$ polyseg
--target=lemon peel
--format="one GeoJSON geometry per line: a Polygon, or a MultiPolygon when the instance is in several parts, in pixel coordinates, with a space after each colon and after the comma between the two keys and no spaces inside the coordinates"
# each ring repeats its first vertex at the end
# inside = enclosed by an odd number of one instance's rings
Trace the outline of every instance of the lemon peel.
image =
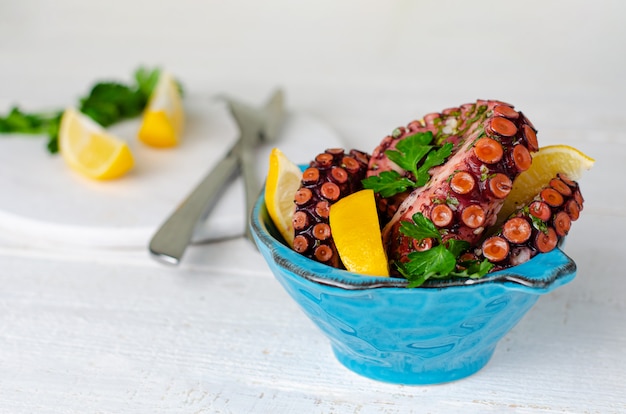
{"type": "Polygon", "coordinates": [[[285,154],[277,148],[273,148],[269,156],[269,166],[264,193],[266,206],[269,214],[276,227],[289,246],[293,247],[294,232],[292,220],[295,211],[294,196],[300,185],[301,181],[302,173],[299,167],[287,158],[285,154]]]}
{"type": "Polygon", "coordinates": [[[182,97],[178,85],[172,75],[167,72],[162,72],[144,110],[142,121],[138,134],[138,139],[142,142],[150,146],[163,148],[172,147],[178,145],[183,132],[185,120],[184,110],[182,102],[182,97]]]}
{"type": "Polygon", "coordinates": [[[370,188],[348,195],[330,206],[329,222],[333,239],[340,257],[347,270],[360,274],[374,276],[389,276],[388,261],[383,247],[374,193],[370,188]]]}

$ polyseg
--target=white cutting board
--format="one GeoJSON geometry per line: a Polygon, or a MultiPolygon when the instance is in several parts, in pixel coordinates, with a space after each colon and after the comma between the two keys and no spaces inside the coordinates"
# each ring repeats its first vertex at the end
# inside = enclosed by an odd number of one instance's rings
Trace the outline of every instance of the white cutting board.
{"type": "MultiPolygon", "coordinates": [[[[45,149],[46,137],[0,136],[0,230],[25,237],[34,244],[48,243],[89,247],[147,247],[150,239],[159,226],[211,168],[228,150],[238,137],[238,130],[225,104],[209,97],[192,95],[185,98],[187,124],[181,145],[171,149],[155,149],[142,144],[135,139],[139,124],[138,120],[129,121],[109,128],[111,132],[128,141],[135,156],[136,165],[129,174],[118,180],[101,182],[87,179],[70,170],[59,155],[49,155],[45,149]]],[[[329,147],[342,147],[341,141],[335,132],[313,117],[302,114],[289,113],[277,142],[259,148],[258,163],[259,182],[263,182],[267,169],[269,151],[276,145],[293,161],[299,164],[308,163],[318,153],[329,147]]],[[[217,239],[241,236],[244,231],[244,192],[241,178],[237,178],[227,189],[197,234],[202,239],[217,239]]]]}

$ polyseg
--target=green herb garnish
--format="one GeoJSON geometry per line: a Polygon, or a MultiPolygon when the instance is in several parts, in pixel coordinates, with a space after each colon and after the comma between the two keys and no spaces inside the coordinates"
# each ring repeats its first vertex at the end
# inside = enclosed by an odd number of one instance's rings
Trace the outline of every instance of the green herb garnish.
{"type": "Polygon", "coordinates": [[[24,113],[19,107],[14,106],[4,117],[0,116],[0,134],[17,133],[33,135],[47,134],[51,138],[48,143],[49,152],[53,153],[58,151],[58,146],[56,141],[62,113],[61,111],[55,111],[48,113],[24,113]],[[54,136],[54,142],[51,140],[54,136]]]}
{"type": "Polygon", "coordinates": [[[397,263],[398,270],[409,282],[408,287],[418,287],[431,278],[463,277],[472,278],[479,278],[485,275],[493,268],[493,264],[486,259],[482,261],[474,260],[460,262],[462,270],[457,270],[457,264],[460,256],[470,248],[470,244],[465,241],[450,239],[444,242],[441,233],[433,223],[421,213],[417,212],[412,218],[414,222],[402,221],[399,231],[404,235],[420,242],[424,239],[429,238],[437,241],[430,249],[423,251],[416,251],[408,254],[409,261],[405,263],[397,263]]]}
{"type": "Polygon", "coordinates": [[[407,189],[415,187],[415,182],[406,177],[401,176],[397,171],[392,170],[383,172],[379,175],[369,177],[361,181],[365,189],[372,189],[382,197],[387,198],[391,197],[396,194],[406,191],[407,189]]]}
{"type": "Polygon", "coordinates": [[[450,155],[453,147],[452,143],[447,143],[440,147],[432,144],[433,134],[429,131],[409,136],[399,141],[396,145],[396,149],[384,151],[387,157],[401,168],[412,173],[414,180],[402,176],[396,171],[386,171],[377,176],[368,177],[362,181],[364,188],[372,189],[382,197],[387,198],[411,188],[423,187],[430,179],[429,171],[432,167],[443,164],[450,155]]]}
{"type": "Polygon", "coordinates": [[[491,173],[489,169],[486,165],[484,165],[484,164],[480,166],[480,174],[481,172],[480,178],[480,182],[484,182],[496,176],[496,173],[491,173]]]}
{"type": "Polygon", "coordinates": [[[549,233],[548,232],[548,226],[546,222],[539,218],[531,214],[528,214],[529,218],[530,218],[532,223],[535,228],[545,234],[549,233]]]}
{"type": "MultiPolygon", "coordinates": [[[[95,84],[88,95],[79,99],[78,109],[101,125],[106,127],[121,121],[139,116],[145,107],[159,77],[160,69],[152,69],[140,68],[134,72],[134,82],[129,85],[117,82],[103,81],[95,84]]],[[[0,116],[0,134],[15,133],[33,135],[48,135],[47,149],[52,153],[58,152],[58,136],[61,117],[64,110],[59,110],[46,113],[27,113],[20,110],[18,106],[14,106],[5,116],[0,116]]]]}

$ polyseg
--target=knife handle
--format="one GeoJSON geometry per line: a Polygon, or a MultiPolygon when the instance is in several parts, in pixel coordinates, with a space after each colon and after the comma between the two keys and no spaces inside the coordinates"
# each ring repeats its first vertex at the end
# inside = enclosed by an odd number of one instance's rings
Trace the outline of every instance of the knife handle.
{"type": "Polygon", "coordinates": [[[156,232],[149,243],[149,252],[158,260],[170,264],[178,264],[191,240],[196,226],[203,215],[212,208],[226,182],[233,177],[239,166],[239,154],[241,150],[241,140],[238,140],[225,157],[207,174],[190,194],[182,202],[156,232]]]}

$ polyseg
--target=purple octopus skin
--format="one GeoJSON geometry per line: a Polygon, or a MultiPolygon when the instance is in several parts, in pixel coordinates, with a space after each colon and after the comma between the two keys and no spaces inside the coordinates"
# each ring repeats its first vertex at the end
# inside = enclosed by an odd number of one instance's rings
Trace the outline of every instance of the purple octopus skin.
{"type": "MultiPolygon", "coordinates": [[[[445,109],[439,113],[431,113],[426,115],[420,120],[414,120],[405,127],[398,127],[390,135],[386,136],[374,150],[370,159],[367,176],[370,177],[386,171],[394,170],[402,176],[414,180],[413,174],[401,168],[388,158],[384,151],[395,149],[398,142],[409,136],[419,133],[430,131],[434,137],[433,141],[434,145],[441,146],[447,143],[453,144],[451,155],[454,155],[465,141],[465,137],[472,135],[476,129],[480,128],[488,111],[492,111],[497,107],[498,115],[516,118],[521,116],[529,127],[527,133],[528,149],[535,152],[538,148],[534,127],[520,114],[516,114],[510,105],[494,100],[479,100],[475,103],[469,103],[457,107],[445,109]]],[[[387,223],[395,213],[402,201],[411,193],[411,189],[388,198],[377,197],[378,208],[382,224],[387,223]]]]}
{"type": "Polygon", "coordinates": [[[485,258],[495,264],[493,271],[499,270],[518,265],[527,261],[539,253],[545,253],[553,250],[561,239],[567,235],[570,230],[572,222],[577,220],[583,208],[584,201],[577,182],[571,180],[563,174],[558,174],[526,205],[520,208],[508,217],[495,233],[483,241],[478,253],[477,258],[481,260],[485,258]]]}
{"type": "Polygon", "coordinates": [[[524,115],[514,109],[512,105],[492,100],[479,100],[476,102],[426,116],[423,122],[412,123],[397,137],[385,138],[370,159],[370,175],[398,167],[384,156],[384,150],[393,147],[401,137],[423,129],[430,130],[442,122],[446,125],[439,131],[438,127],[435,135],[437,144],[452,142],[454,146],[452,154],[444,164],[430,169],[431,179],[425,186],[413,190],[405,197],[382,231],[383,243],[386,247],[390,263],[406,261],[409,253],[424,248],[413,239],[400,233],[401,221],[411,221],[414,214],[419,212],[431,220],[442,233],[444,241],[451,238],[468,241],[473,247],[480,240],[485,229],[495,223],[497,215],[517,176],[530,167],[532,160],[530,153],[538,149],[535,129],[524,115]]]}
{"type": "Polygon", "coordinates": [[[351,150],[346,154],[343,149],[327,149],[324,153],[318,154],[303,173],[300,187],[294,197],[296,208],[293,216],[294,238],[294,250],[314,260],[338,268],[343,267],[334,243],[329,223],[329,216],[330,206],[340,199],[363,188],[361,181],[365,178],[369,158],[369,154],[356,150],[351,150]]]}

